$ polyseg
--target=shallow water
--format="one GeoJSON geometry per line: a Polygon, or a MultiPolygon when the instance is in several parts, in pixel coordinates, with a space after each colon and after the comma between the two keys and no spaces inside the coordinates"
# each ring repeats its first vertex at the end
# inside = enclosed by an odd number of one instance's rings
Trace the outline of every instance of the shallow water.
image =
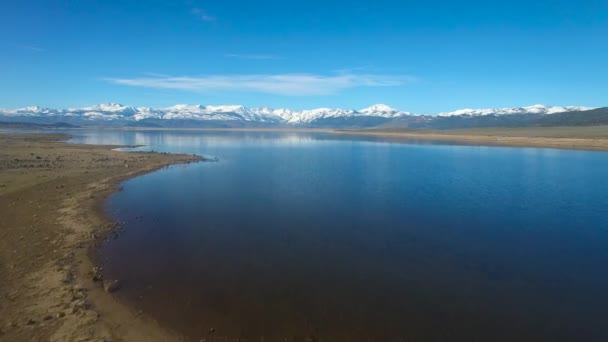
{"type": "Polygon", "coordinates": [[[608,153],[531,148],[486,147],[305,133],[144,131],[89,131],[75,141],[91,143],[145,144],[147,150],[193,153],[220,158],[218,162],[176,166],[124,182],[124,190],[109,198],[106,211],[125,225],[118,238],[105,243],[98,251],[108,277],[119,279],[125,284],[117,295],[193,341],[212,340],[209,331],[214,327],[216,340],[281,341],[303,341],[312,336],[321,341],[600,341],[608,340],[608,181],[608,153]]]}

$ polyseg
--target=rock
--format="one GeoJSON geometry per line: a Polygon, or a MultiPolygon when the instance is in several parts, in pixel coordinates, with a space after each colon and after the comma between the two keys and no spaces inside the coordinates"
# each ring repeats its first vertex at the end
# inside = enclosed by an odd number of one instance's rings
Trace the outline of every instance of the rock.
{"type": "Polygon", "coordinates": [[[86,300],[86,298],[82,298],[84,299],[79,299],[71,303],[72,309],[72,313],[75,313],[81,310],[88,310],[92,308],[92,307],[91,303],[86,300]]]}
{"type": "Polygon", "coordinates": [[[8,300],[13,301],[18,297],[18,294],[16,292],[13,292],[5,294],[5,296],[8,300]]]}
{"type": "Polygon", "coordinates": [[[111,293],[117,291],[120,287],[120,282],[117,280],[105,280],[103,283],[103,287],[105,292],[107,293],[111,293]]]}
{"type": "Polygon", "coordinates": [[[79,284],[75,284],[71,289],[71,291],[75,293],[76,292],[86,292],[87,289],[81,285],[79,284]]]}
{"type": "Polygon", "coordinates": [[[76,292],[72,295],[71,300],[73,302],[75,302],[79,300],[85,299],[85,295],[81,292],[76,292]]]}
{"type": "Polygon", "coordinates": [[[27,320],[26,325],[32,325],[36,323],[36,321],[30,318],[30,319],[27,320]]]}
{"type": "Polygon", "coordinates": [[[95,281],[100,281],[103,279],[102,274],[102,267],[98,266],[94,266],[92,270],[93,277],[91,278],[95,281]]]}
{"type": "Polygon", "coordinates": [[[50,315],[48,315],[44,317],[43,320],[46,321],[51,320],[53,317],[50,315]]]}
{"type": "Polygon", "coordinates": [[[64,312],[60,312],[56,314],[56,318],[62,318],[66,315],[65,314],[64,312]]]}
{"type": "Polygon", "coordinates": [[[68,271],[64,273],[62,281],[64,284],[68,284],[72,282],[74,278],[74,276],[71,271],[68,271]]]}

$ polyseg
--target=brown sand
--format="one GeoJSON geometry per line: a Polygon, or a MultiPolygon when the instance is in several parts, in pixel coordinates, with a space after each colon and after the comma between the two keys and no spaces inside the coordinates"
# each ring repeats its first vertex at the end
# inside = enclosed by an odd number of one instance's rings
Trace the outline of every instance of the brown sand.
{"type": "Polygon", "coordinates": [[[89,249],[114,226],[99,213],[100,205],[121,180],[177,163],[188,163],[201,160],[200,156],[152,153],[127,153],[110,150],[116,147],[69,144],[64,142],[66,135],[0,134],[0,341],[163,341],[180,340],[177,336],[160,328],[158,324],[117,302],[112,295],[104,292],[101,282],[93,280],[92,271],[93,265],[88,256],[89,249]]]}

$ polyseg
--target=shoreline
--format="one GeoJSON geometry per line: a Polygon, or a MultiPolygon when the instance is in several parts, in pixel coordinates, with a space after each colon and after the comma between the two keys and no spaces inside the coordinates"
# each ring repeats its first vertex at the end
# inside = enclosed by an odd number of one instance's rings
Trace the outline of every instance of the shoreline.
{"type": "Polygon", "coordinates": [[[3,280],[0,289],[4,303],[0,305],[0,341],[42,340],[49,341],[103,340],[150,341],[179,341],[179,336],[104,291],[102,282],[93,280],[94,250],[104,236],[112,233],[115,225],[103,210],[104,203],[110,195],[119,190],[120,184],[128,179],[174,165],[187,164],[204,160],[201,156],[147,152],[121,152],[112,149],[125,146],[103,146],[65,143],[69,135],[46,134],[1,133],[0,139],[0,173],[0,206],[12,212],[8,219],[0,220],[0,276],[3,280]]]}
{"type": "Polygon", "coordinates": [[[400,131],[380,130],[376,131],[372,130],[334,130],[334,134],[383,137],[414,141],[416,140],[449,142],[454,143],[464,143],[467,145],[517,147],[553,148],[560,149],[598,151],[608,151],[608,139],[604,138],[596,138],[525,136],[477,134],[460,134],[456,131],[437,132],[433,131],[400,131]]]}
{"type": "MultiPolygon", "coordinates": [[[[67,129],[75,131],[83,130],[156,131],[212,132],[258,132],[281,133],[320,133],[342,135],[371,136],[413,141],[417,140],[446,142],[459,144],[486,146],[527,147],[598,151],[608,151],[608,126],[581,126],[547,127],[507,128],[487,128],[438,131],[434,130],[380,129],[339,129],[317,128],[183,128],[145,127],[100,127],[81,127],[67,129]]],[[[50,132],[57,129],[50,128],[46,130],[50,132]]]]}

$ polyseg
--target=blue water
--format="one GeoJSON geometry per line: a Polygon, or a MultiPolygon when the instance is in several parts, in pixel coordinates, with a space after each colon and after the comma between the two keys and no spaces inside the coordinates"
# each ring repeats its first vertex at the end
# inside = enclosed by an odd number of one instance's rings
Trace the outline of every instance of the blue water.
{"type": "Polygon", "coordinates": [[[117,238],[106,243],[98,252],[108,275],[124,282],[119,296],[178,332],[196,340],[207,337],[212,327],[218,336],[246,338],[251,341],[303,341],[314,336],[321,341],[608,341],[608,153],[534,148],[486,147],[311,133],[149,131],[86,132],[75,141],[91,143],[145,144],[144,150],[195,153],[216,158],[220,161],[173,167],[127,181],[123,189],[107,202],[107,211],[125,226],[117,238]]]}

